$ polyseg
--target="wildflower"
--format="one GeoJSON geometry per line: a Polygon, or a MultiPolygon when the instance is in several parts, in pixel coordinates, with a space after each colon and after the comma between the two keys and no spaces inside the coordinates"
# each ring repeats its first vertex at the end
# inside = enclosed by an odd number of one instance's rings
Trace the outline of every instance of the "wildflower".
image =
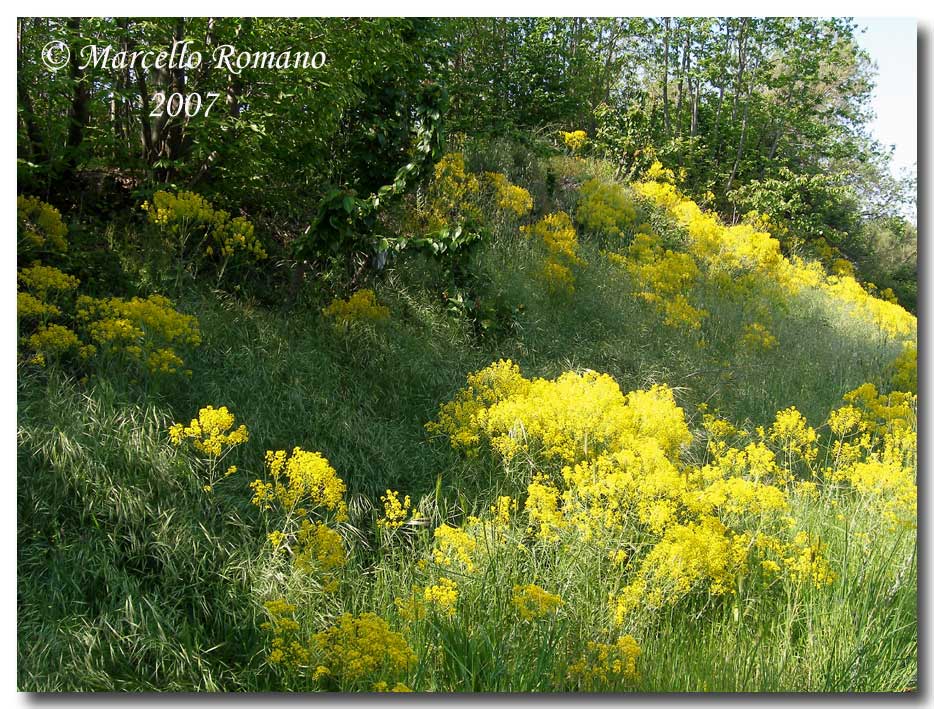
{"type": "Polygon", "coordinates": [[[424,589],[424,598],[427,603],[433,605],[444,615],[453,616],[455,612],[458,595],[457,583],[445,577],[441,577],[436,585],[430,586],[424,589]]]}
{"type": "Polygon", "coordinates": [[[477,542],[466,530],[443,524],[434,531],[435,545],[432,556],[435,562],[440,565],[449,567],[459,565],[467,572],[471,572],[475,569],[473,554],[476,548],[477,542]]]}
{"type": "Polygon", "coordinates": [[[59,210],[35,197],[20,195],[17,198],[17,251],[20,256],[43,252],[57,254],[65,253],[68,248],[67,237],[67,228],[63,222],[59,210]]]}
{"type": "Polygon", "coordinates": [[[582,227],[595,233],[611,237],[619,237],[632,226],[636,218],[636,211],[634,203],[624,188],[615,184],[603,182],[597,179],[590,179],[582,185],[575,218],[582,227]]]}
{"type": "Polygon", "coordinates": [[[333,319],[336,324],[346,326],[356,322],[379,322],[389,318],[389,309],[377,303],[374,292],[369,289],[362,289],[357,291],[346,300],[335,299],[326,307],[322,311],[325,316],[333,319]]]}
{"type": "Polygon", "coordinates": [[[497,206],[504,211],[510,213],[516,217],[523,217],[532,210],[533,201],[529,192],[523,188],[512,184],[505,176],[499,173],[486,172],[483,176],[493,188],[497,206]]]}
{"type": "Polygon", "coordinates": [[[409,514],[411,503],[410,496],[405,496],[404,500],[400,501],[398,497],[398,492],[387,489],[386,494],[380,498],[384,505],[384,516],[377,520],[377,525],[382,528],[389,529],[397,528],[403,525],[409,514]]]}
{"type": "Polygon", "coordinates": [[[408,671],[416,661],[415,654],[402,635],[391,630],[385,620],[372,613],[364,613],[358,617],[345,613],[338,618],[336,624],[327,630],[315,634],[312,644],[315,654],[322,659],[321,666],[326,668],[326,674],[348,682],[353,682],[375,676],[392,677],[408,671]]]}
{"type": "Polygon", "coordinates": [[[578,152],[583,148],[587,141],[588,137],[586,132],[582,130],[576,130],[571,132],[563,131],[559,131],[565,146],[569,149],[572,154],[578,152]]]}
{"type": "Polygon", "coordinates": [[[191,420],[188,426],[178,423],[170,427],[169,434],[171,442],[178,447],[186,440],[190,440],[194,449],[213,458],[218,458],[235,446],[241,445],[249,440],[249,434],[245,425],[241,425],[234,430],[235,416],[224,406],[217,409],[209,405],[200,410],[197,418],[191,420]]]}
{"type": "Polygon", "coordinates": [[[30,266],[19,270],[17,276],[18,283],[27,291],[33,294],[40,300],[47,300],[50,295],[65,293],[76,290],[80,283],[78,279],[54,267],[41,265],[39,262],[35,262],[30,266]]]}
{"type": "Polygon", "coordinates": [[[584,654],[569,667],[569,677],[580,684],[585,691],[592,691],[605,688],[615,688],[621,683],[634,681],[638,676],[636,664],[642,650],[631,635],[624,635],[617,639],[616,643],[608,644],[589,641],[584,654]]]}
{"type": "Polygon", "coordinates": [[[536,584],[528,584],[524,585],[514,585],[512,602],[523,620],[535,620],[555,612],[564,603],[560,596],[549,593],[536,584]]]}

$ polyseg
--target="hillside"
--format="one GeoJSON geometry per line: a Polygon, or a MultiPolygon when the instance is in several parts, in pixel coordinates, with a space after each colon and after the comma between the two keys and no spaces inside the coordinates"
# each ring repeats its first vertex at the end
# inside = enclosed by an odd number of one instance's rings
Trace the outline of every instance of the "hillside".
{"type": "Polygon", "coordinates": [[[632,182],[566,134],[548,149],[531,150],[519,142],[463,139],[429,167],[425,180],[372,228],[387,241],[373,260],[292,274],[259,220],[223,212],[197,194],[164,186],[100,229],[35,200],[19,200],[18,519],[19,688],[28,690],[803,691],[904,691],[917,686],[916,319],[893,296],[857,279],[847,260],[828,265],[773,236],[769,214],[755,212],[727,226],[712,207],[687,196],[690,177],[655,162],[632,182]]]}

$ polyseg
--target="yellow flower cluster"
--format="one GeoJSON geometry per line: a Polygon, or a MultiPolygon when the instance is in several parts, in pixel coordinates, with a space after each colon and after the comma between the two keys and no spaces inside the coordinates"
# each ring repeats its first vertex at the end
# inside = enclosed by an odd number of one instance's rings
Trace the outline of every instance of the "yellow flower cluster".
{"type": "Polygon", "coordinates": [[[35,197],[19,195],[17,199],[17,250],[20,257],[42,252],[60,254],[67,251],[67,228],[63,222],[59,210],[35,197]]]}
{"type": "Polygon", "coordinates": [[[296,606],[280,598],[269,601],[264,604],[269,620],[261,624],[261,628],[266,631],[272,633],[271,648],[267,655],[267,660],[270,664],[294,671],[307,666],[310,656],[309,650],[299,638],[300,624],[295,618],[296,606]]]}
{"type": "Polygon", "coordinates": [[[336,514],[337,521],[346,521],[345,484],[321,453],[305,451],[296,446],[289,455],[283,450],[266,452],[266,464],[270,482],[257,479],[251,484],[254,494],[251,503],[268,511],[275,502],[287,513],[300,509],[299,505],[325,509],[336,514]]]}
{"type": "Polygon", "coordinates": [[[892,385],[895,390],[904,392],[917,393],[918,382],[917,381],[917,346],[915,342],[908,342],[903,347],[902,351],[894,361],[892,366],[893,372],[892,381],[892,385]]]}
{"type": "Polygon", "coordinates": [[[275,552],[285,548],[291,551],[294,567],[305,572],[319,571],[322,591],[333,592],[338,586],[337,572],[346,564],[347,556],[341,534],[322,520],[311,520],[311,514],[328,515],[336,523],[347,521],[347,508],[345,498],[346,486],[326,459],[319,452],[307,452],[296,446],[289,456],[285,451],[266,451],[267,480],[257,479],[249,484],[253,492],[251,503],[264,510],[272,510],[275,505],[282,516],[281,524],[268,535],[275,552]]]}
{"type": "Polygon", "coordinates": [[[528,190],[513,184],[502,173],[485,172],[483,176],[485,180],[492,188],[496,205],[501,210],[515,217],[520,218],[531,212],[533,205],[533,199],[528,190]]]}
{"type": "Polygon", "coordinates": [[[566,212],[561,211],[547,216],[530,226],[522,226],[519,231],[527,237],[533,237],[542,241],[548,255],[542,271],[545,282],[552,293],[572,293],[574,289],[574,278],[569,266],[581,263],[577,253],[578,246],[577,235],[570,217],[566,212]]]}
{"type": "Polygon", "coordinates": [[[176,351],[176,347],[196,347],[202,342],[197,318],[175,311],[170,300],[160,295],[152,295],[145,299],[135,297],[129,300],[115,297],[99,299],[81,295],[77,301],[77,319],[86,331],[89,337],[104,353],[124,357],[143,366],[152,374],[177,374],[185,364],[176,351]]]}
{"type": "MultiPolygon", "coordinates": [[[[615,564],[624,559],[631,574],[622,591],[612,599],[612,611],[621,625],[635,609],[654,611],[701,590],[712,595],[730,594],[756,554],[767,555],[776,573],[784,573],[790,582],[822,584],[833,580],[817,542],[805,550],[789,536],[787,486],[793,482],[793,468],[803,466],[813,473],[817,434],[794,408],[777,413],[775,425],[741,448],[727,444],[732,438],[741,441],[748,435],[710,413],[703,418],[709,459],[702,466],[686,466],[681,460],[680,451],[693,438],[670,389],[663,386],[623,394],[612,377],[594,372],[566,372],[554,380],[526,380],[513,362],[501,361],[468,377],[468,386],[441,408],[438,420],[427,425],[430,431],[447,435],[453,446],[477,455],[483,444],[507,464],[518,459],[532,471],[524,506],[524,524],[538,542],[563,550],[596,548],[615,564]],[[627,549],[632,538],[643,539],[630,559],[627,549]],[[811,554],[807,574],[800,560],[811,554]]],[[[446,564],[469,562],[469,571],[481,563],[471,521],[464,529],[443,526],[435,533],[445,544],[436,543],[435,562],[446,564]]],[[[498,525],[499,503],[491,513],[493,526],[498,525]]]]}
{"type": "Polygon", "coordinates": [[[471,222],[480,222],[482,214],[477,203],[481,191],[479,179],[475,174],[467,172],[463,153],[450,153],[443,156],[441,160],[435,165],[433,178],[427,190],[427,205],[424,210],[427,216],[429,230],[436,230],[443,227],[466,221],[471,222]]]}
{"type": "Polygon", "coordinates": [[[26,292],[17,292],[17,317],[21,320],[31,320],[46,321],[61,315],[61,310],[55,305],[44,301],[26,292]]]}
{"type": "Polygon", "coordinates": [[[616,690],[628,682],[638,679],[637,662],[642,650],[631,635],[623,635],[613,644],[589,641],[583,655],[569,667],[569,678],[579,684],[583,691],[616,690]]]}
{"type": "Polygon", "coordinates": [[[456,611],[456,605],[459,593],[457,583],[445,577],[440,577],[436,585],[429,586],[424,589],[424,599],[428,604],[437,608],[440,613],[449,617],[454,615],[456,611]]]}
{"type": "Polygon", "coordinates": [[[31,266],[19,270],[17,277],[20,286],[42,300],[46,300],[50,295],[61,294],[76,290],[80,284],[80,280],[54,267],[45,266],[35,261],[31,266]]]}
{"type": "MultiPolygon", "coordinates": [[[[761,219],[725,227],[716,214],[706,212],[693,201],[683,196],[670,181],[660,181],[657,175],[649,175],[646,180],[632,185],[638,194],[668,211],[688,233],[688,252],[706,267],[709,278],[727,293],[733,293],[745,300],[753,297],[782,302],[806,289],[822,294],[828,306],[840,313],[847,313],[888,337],[912,339],[916,336],[917,318],[895,303],[874,296],[850,274],[828,275],[819,262],[806,262],[796,257],[788,259],[782,255],[779,241],[763,230],[764,225],[761,219]]],[[[849,326],[850,319],[836,318],[849,326]]]]}
{"type": "Polygon", "coordinates": [[[440,566],[457,568],[470,573],[475,569],[474,556],[478,541],[465,529],[453,527],[443,524],[435,529],[434,535],[435,545],[432,553],[434,561],[440,566]]]}
{"type": "Polygon", "coordinates": [[[206,256],[227,259],[235,255],[242,255],[254,261],[264,260],[268,255],[261,242],[255,235],[253,225],[243,217],[231,218],[229,212],[215,209],[208,200],[193,192],[181,191],[173,194],[165,191],[156,191],[151,202],[144,202],[142,208],[151,223],[161,228],[178,240],[182,249],[186,248],[186,242],[193,235],[202,239],[197,248],[206,256]]]}
{"type": "Polygon", "coordinates": [[[767,328],[760,323],[756,322],[752,322],[745,328],[741,339],[744,345],[749,349],[753,351],[767,351],[772,349],[776,346],[777,342],[776,338],[769,332],[767,328]]]}
{"type": "Polygon", "coordinates": [[[335,625],[324,631],[315,634],[311,645],[320,663],[315,673],[319,677],[332,677],[341,682],[352,684],[364,680],[395,678],[411,669],[416,660],[416,655],[402,635],[392,630],[384,619],[373,613],[364,613],[358,617],[345,613],[338,618],[335,625]]]}
{"type": "Polygon", "coordinates": [[[587,142],[588,136],[585,130],[576,130],[571,132],[563,131],[559,132],[564,143],[565,147],[569,149],[571,153],[579,152],[587,142]]]}
{"type": "Polygon", "coordinates": [[[512,602],[523,620],[536,620],[556,612],[564,603],[560,596],[548,592],[536,584],[527,584],[525,585],[515,585],[513,591],[512,602]]]}
{"type": "MultiPolygon", "coordinates": [[[[35,333],[26,338],[26,343],[31,350],[42,357],[34,361],[44,365],[48,359],[58,359],[69,353],[77,351],[83,347],[76,333],[68,328],[57,324],[41,324],[35,333]]],[[[85,350],[88,356],[93,354],[93,350],[85,350]]]]}
{"type": "Polygon", "coordinates": [[[573,294],[575,289],[575,280],[573,272],[565,265],[552,258],[548,258],[544,263],[541,270],[541,278],[545,283],[550,293],[569,295],[573,294]]]}
{"type": "Polygon", "coordinates": [[[400,527],[405,523],[410,511],[411,505],[411,500],[409,496],[405,496],[404,500],[400,501],[398,496],[398,492],[387,489],[385,496],[381,496],[381,500],[384,504],[384,515],[377,520],[377,525],[382,528],[391,529],[400,527]]]}
{"type": "Polygon", "coordinates": [[[664,451],[674,453],[691,439],[680,408],[676,406],[670,390],[665,387],[655,387],[646,392],[634,392],[627,398],[611,376],[590,371],[582,373],[566,372],[553,381],[542,379],[526,380],[514,363],[502,360],[468,377],[468,387],[442,407],[438,420],[426,425],[429,432],[447,434],[455,447],[476,449],[482,438],[489,442],[494,451],[507,461],[521,453],[551,461],[574,463],[623,445],[634,436],[655,438],[664,451]]]}
{"type": "Polygon", "coordinates": [[[770,440],[774,441],[785,456],[784,462],[787,469],[792,470],[796,461],[800,460],[809,465],[816,460],[818,453],[816,445],[817,437],[816,431],[807,425],[807,421],[794,406],[777,413],[774,424],[770,427],[769,434],[770,440]]]}
{"type": "Polygon", "coordinates": [[[353,323],[369,322],[373,323],[389,319],[390,313],[388,308],[377,303],[375,293],[370,289],[360,289],[352,294],[347,300],[335,299],[321,311],[325,316],[333,319],[336,324],[346,327],[353,323]]]}
{"type": "Polygon", "coordinates": [[[580,190],[580,198],[577,206],[576,220],[583,228],[600,235],[618,238],[624,236],[626,231],[632,227],[636,219],[636,207],[626,189],[619,185],[605,182],[594,178],[584,183],[580,190]]]}
{"type": "Polygon", "coordinates": [[[326,585],[334,579],[331,575],[346,564],[347,558],[342,539],[339,533],[320,521],[312,522],[306,518],[302,520],[299,528],[295,535],[295,541],[294,562],[298,568],[307,571],[318,568],[324,572],[326,585]]]}
{"type": "Polygon", "coordinates": [[[703,585],[712,596],[735,591],[735,578],[745,563],[750,540],[746,534],[735,534],[718,519],[709,515],[702,515],[697,522],[669,524],[659,542],[655,544],[642,562],[638,576],[615,599],[615,616],[618,624],[623,625],[632,611],[641,608],[655,610],[667,604],[673,604],[693,590],[703,585]]]}
{"type": "Polygon", "coordinates": [[[209,405],[200,410],[197,418],[192,419],[188,427],[178,422],[169,427],[169,436],[173,445],[179,446],[188,439],[197,451],[214,458],[220,458],[231,449],[248,441],[249,435],[246,426],[242,424],[234,430],[235,416],[225,405],[217,409],[209,405]]]}
{"type": "Polygon", "coordinates": [[[412,692],[412,689],[403,683],[398,681],[390,690],[388,683],[384,681],[379,681],[373,685],[372,690],[374,692],[406,693],[412,692]]]}
{"type": "Polygon", "coordinates": [[[562,257],[573,264],[580,261],[577,254],[578,244],[577,235],[570,217],[566,212],[561,211],[556,213],[550,214],[532,225],[520,227],[520,232],[527,237],[533,237],[541,240],[549,254],[555,257],[562,257]]]}
{"type": "Polygon", "coordinates": [[[917,523],[917,395],[905,392],[893,392],[887,395],[880,395],[873,384],[865,384],[844,396],[847,404],[832,413],[828,423],[832,431],[838,437],[832,449],[834,465],[826,472],[831,479],[849,483],[858,493],[866,497],[890,527],[915,527],[917,523]]]}
{"type": "Polygon", "coordinates": [[[647,302],[654,304],[665,316],[665,323],[670,326],[698,329],[703,318],[709,315],[708,311],[693,307],[686,296],[693,288],[700,275],[696,262],[689,254],[665,249],[656,235],[639,231],[624,253],[607,253],[609,261],[624,266],[640,290],[635,294],[647,302]]]}

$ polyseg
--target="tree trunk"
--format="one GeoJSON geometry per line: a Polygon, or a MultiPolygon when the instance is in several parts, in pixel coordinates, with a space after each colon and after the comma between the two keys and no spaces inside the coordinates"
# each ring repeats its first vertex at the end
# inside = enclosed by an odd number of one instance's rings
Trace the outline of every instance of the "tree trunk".
{"type": "MultiPolygon", "coordinates": [[[[70,74],[73,84],[72,99],[69,120],[69,127],[66,142],[66,148],[62,176],[63,181],[70,179],[73,175],[79,159],[79,150],[84,139],[84,133],[90,119],[90,95],[83,71],[80,67],[80,60],[77,52],[72,52],[70,59],[70,74]]],[[[67,20],[66,27],[77,36],[80,31],[80,18],[72,17],[67,20]]]]}

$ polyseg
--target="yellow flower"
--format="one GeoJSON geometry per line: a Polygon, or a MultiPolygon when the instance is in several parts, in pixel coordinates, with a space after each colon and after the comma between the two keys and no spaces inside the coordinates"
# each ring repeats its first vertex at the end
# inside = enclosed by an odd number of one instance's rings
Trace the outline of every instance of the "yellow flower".
{"type": "Polygon", "coordinates": [[[326,307],[322,311],[325,316],[333,319],[336,324],[344,326],[359,322],[378,322],[388,319],[390,315],[389,309],[377,303],[374,292],[369,289],[362,289],[357,291],[345,300],[335,299],[326,307]]]}
{"type": "Polygon", "coordinates": [[[514,585],[512,603],[517,609],[520,616],[523,620],[535,620],[555,612],[564,603],[560,596],[549,593],[536,584],[529,584],[525,585],[514,585]]]}
{"type": "Polygon", "coordinates": [[[336,625],[314,635],[312,647],[328,669],[328,674],[342,680],[353,682],[375,676],[397,676],[408,671],[415,663],[416,655],[402,635],[391,630],[385,620],[372,613],[364,613],[358,617],[345,613],[338,618],[336,625]]]}
{"type": "Polygon", "coordinates": [[[614,689],[622,682],[631,682],[638,678],[636,663],[641,653],[641,649],[631,635],[623,635],[613,644],[608,644],[589,641],[583,655],[569,667],[569,677],[580,683],[582,690],[589,691],[604,689],[614,689]]]}
{"type": "Polygon", "coordinates": [[[200,410],[197,419],[192,419],[188,427],[178,422],[169,428],[170,441],[177,446],[189,439],[196,450],[210,457],[217,458],[231,449],[248,441],[250,436],[245,425],[241,425],[234,430],[235,416],[224,406],[217,409],[209,405],[200,410]]]}
{"type": "Polygon", "coordinates": [[[440,577],[437,584],[430,586],[424,589],[424,598],[427,603],[435,606],[443,615],[452,616],[455,614],[458,596],[457,583],[445,577],[440,577]]]}
{"type": "Polygon", "coordinates": [[[384,505],[384,516],[377,520],[378,527],[389,529],[397,528],[405,524],[406,519],[409,515],[411,504],[410,496],[405,496],[404,500],[400,502],[398,496],[398,492],[387,489],[386,494],[380,498],[384,505]]]}

